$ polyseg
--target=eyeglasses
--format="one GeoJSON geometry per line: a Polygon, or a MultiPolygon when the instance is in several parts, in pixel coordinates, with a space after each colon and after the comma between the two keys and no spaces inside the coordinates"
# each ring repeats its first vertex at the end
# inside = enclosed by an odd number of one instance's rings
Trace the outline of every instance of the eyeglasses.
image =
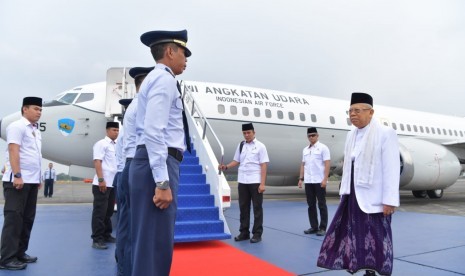
{"type": "Polygon", "coordinates": [[[362,111],[371,110],[371,108],[364,108],[360,109],[358,108],[352,109],[352,108],[348,110],[348,114],[351,114],[353,112],[356,114],[360,114],[362,111]]]}
{"type": "Polygon", "coordinates": [[[317,134],[309,134],[308,137],[313,137],[317,136],[317,134]]]}

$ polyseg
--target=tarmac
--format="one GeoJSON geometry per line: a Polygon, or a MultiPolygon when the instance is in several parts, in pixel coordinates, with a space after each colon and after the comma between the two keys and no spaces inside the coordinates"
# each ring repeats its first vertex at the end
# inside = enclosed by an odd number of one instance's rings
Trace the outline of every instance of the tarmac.
{"type": "MultiPolygon", "coordinates": [[[[104,251],[92,249],[90,235],[90,220],[92,209],[92,201],[91,184],[79,182],[56,183],[53,198],[44,198],[43,190],[39,190],[38,209],[28,253],[39,257],[39,261],[22,271],[0,271],[0,275],[30,276],[53,275],[85,275],[100,276],[115,275],[114,245],[104,251]]],[[[412,196],[411,192],[401,190],[401,206],[394,215],[392,224],[394,241],[394,266],[393,275],[413,275],[430,276],[465,275],[465,231],[465,180],[461,179],[454,185],[445,191],[442,199],[419,199],[412,196]]],[[[323,238],[312,235],[304,235],[303,230],[308,228],[307,210],[304,191],[296,187],[267,187],[264,202],[264,228],[263,241],[257,245],[246,242],[235,242],[231,239],[224,242],[277,266],[296,275],[349,275],[344,271],[333,271],[322,269],[316,266],[316,261],[323,238]]],[[[231,181],[232,206],[224,212],[233,237],[238,234],[239,222],[239,213],[237,201],[237,184],[231,181]]],[[[330,221],[333,216],[339,201],[337,192],[338,182],[330,182],[327,191],[327,199],[330,221]]],[[[221,275],[221,272],[212,271],[212,275],[221,275]]],[[[355,275],[363,275],[362,270],[355,275]]],[[[0,227],[4,224],[1,218],[0,227]]]]}

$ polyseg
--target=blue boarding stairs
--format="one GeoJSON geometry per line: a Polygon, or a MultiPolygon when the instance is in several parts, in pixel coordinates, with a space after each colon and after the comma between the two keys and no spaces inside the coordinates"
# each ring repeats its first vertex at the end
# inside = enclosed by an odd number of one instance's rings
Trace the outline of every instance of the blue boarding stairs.
{"type": "Polygon", "coordinates": [[[224,152],[224,148],[197,104],[193,96],[186,87],[186,85],[181,85],[184,89],[183,96],[192,144],[192,153],[186,152],[180,167],[180,178],[178,192],[178,206],[175,227],[175,234],[174,239],[176,243],[183,242],[190,242],[227,239],[231,239],[231,234],[225,218],[223,214],[224,210],[230,207],[231,201],[231,191],[224,174],[218,172],[217,168],[219,163],[208,139],[214,139],[214,144],[218,147],[217,154],[223,158],[224,152]]]}

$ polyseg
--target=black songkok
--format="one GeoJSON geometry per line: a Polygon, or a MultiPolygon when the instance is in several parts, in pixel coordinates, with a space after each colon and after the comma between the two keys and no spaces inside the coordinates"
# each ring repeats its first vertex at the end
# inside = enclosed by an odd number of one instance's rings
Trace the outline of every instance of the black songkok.
{"type": "Polygon", "coordinates": [[[364,103],[373,106],[373,99],[369,94],[358,92],[354,92],[351,97],[351,101],[350,105],[356,104],[359,103],[364,103]]]}
{"type": "Polygon", "coordinates": [[[253,130],[254,130],[253,124],[251,123],[245,123],[247,124],[242,124],[242,131],[253,130]]]}

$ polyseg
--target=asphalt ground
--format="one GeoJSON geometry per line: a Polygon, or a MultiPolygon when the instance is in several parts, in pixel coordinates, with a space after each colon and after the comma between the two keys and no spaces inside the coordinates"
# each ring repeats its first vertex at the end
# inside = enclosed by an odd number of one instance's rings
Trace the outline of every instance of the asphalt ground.
{"type": "MultiPolygon", "coordinates": [[[[402,211],[459,216],[465,217],[465,179],[459,179],[456,183],[444,191],[443,197],[439,199],[434,199],[426,198],[422,199],[414,198],[410,191],[400,191],[400,200],[401,204],[397,211],[402,211]]],[[[93,199],[91,188],[91,184],[80,182],[57,182],[54,186],[54,193],[52,198],[45,198],[43,194],[43,188],[39,191],[38,200],[38,204],[61,204],[84,203],[92,203],[93,199]]],[[[300,201],[305,205],[305,194],[304,189],[299,189],[296,182],[296,186],[267,186],[264,196],[265,200],[279,200],[300,201]]],[[[339,201],[338,188],[339,182],[333,181],[328,184],[327,191],[327,204],[337,204],[339,201]]],[[[232,200],[237,200],[237,182],[230,182],[232,200]]],[[[0,197],[0,204],[4,203],[3,197],[0,197]]]]}

